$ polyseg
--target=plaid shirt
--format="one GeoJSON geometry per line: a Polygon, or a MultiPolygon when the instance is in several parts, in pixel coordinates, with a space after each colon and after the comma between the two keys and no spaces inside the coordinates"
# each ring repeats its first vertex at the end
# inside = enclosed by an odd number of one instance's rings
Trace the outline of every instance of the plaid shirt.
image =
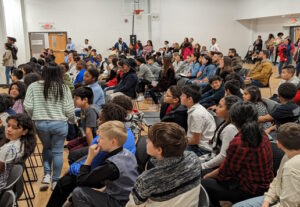
{"type": "Polygon", "coordinates": [[[273,158],[271,145],[267,136],[264,134],[261,144],[256,148],[252,148],[248,146],[248,143],[243,142],[241,136],[241,132],[235,136],[235,137],[230,143],[229,147],[227,150],[227,154],[226,158],[219,168],[218,181],[227,181],[233,179],[237,179],[239,182],[239,188],[243,191],[255,195],[260,195],[268,190],[269,186],[273,179],[273,158]]]}

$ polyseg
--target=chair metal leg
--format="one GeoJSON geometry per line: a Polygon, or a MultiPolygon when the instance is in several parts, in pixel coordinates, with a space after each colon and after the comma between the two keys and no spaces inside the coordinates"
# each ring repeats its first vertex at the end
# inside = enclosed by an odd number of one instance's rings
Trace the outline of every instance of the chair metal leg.
{"type": "Polygon", "coordinates": [[[36,182],[38,179],[37,173],[36,173],[35,169],[31,156],[29,156],[28,159],[29,166],[26,166],[26,168],[30,168],[33,176],[33,179],[31,179],[32,182],[36,182]]]}
{"type": "MultiPolygon", "coordinates": [[[[28,207],[34,207],[32,201],[33,198],[34,200],[35,196],[35,195],[32,197],[30,195],[29,190],[26,183],[27,182],[24,182],[24,195],[25,198],[19,198],[18,200],[20,201],[25,200],[27,204],[28,207]]],[[[24,174],[23,176],[23,180],[25,181],[24,177],[24,174]]],[[[33,188],[32,190],[33,194],[34,194],[33,188]]],[[[28,173],[27,171],[26,175],[28,173]]]]}
{"type": "Polygon", "coordinates": [[[33,199],[35,198],[35,194],[32,184],[32,180],[31,180],[27,169],[25,166],[24,170],[25,168],[25,174],[27,178],[27,180],[24,179],[24,183],[27,189],[27,184],[25,183],[29,183],[30,189],[32,193],[32,197],[29,193],[29,192],[28,190],[28,194],[31,199],[33,199]]]}
{"type": "Polygon", "coordinates": [[[33,154],[36,158],[37,155],[39,157],[41,161],[41,165],[37,165],[37,167],[43,167],[43,160],[41,151],[39,147],[39,143],[38,145],[37,143],[36,148],[38,152],[37,153],[33,153],[33,154]]]}

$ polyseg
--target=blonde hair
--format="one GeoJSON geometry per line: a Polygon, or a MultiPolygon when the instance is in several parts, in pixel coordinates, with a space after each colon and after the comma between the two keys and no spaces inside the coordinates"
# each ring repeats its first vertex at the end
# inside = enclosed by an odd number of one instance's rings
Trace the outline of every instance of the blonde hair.
{"type": "Polygon", "coordinates": [[[106,137],[110,139],[114,139],[115,138],[118,142],[119,146],[123,146],[127,139],[127,130],[125,126],[122,122],[114,120],[115,121],[108,121],[100,125],[99,129],[100,133],[106,134],[105,135],[106,137]]]}

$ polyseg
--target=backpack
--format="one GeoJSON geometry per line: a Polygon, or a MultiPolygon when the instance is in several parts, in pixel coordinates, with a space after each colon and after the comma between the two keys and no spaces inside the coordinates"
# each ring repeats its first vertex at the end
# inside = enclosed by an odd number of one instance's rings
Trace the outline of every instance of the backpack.
{"type": "Polygon", "coordinates": [[[18,59],[17,56],[18,49],[14,46],[13,45],[11,49],[13,60],[17,60],[18,59]]]}

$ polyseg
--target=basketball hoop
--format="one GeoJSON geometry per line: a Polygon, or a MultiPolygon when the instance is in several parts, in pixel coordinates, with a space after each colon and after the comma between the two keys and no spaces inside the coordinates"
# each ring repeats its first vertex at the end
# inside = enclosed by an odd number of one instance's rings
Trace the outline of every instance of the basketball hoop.
{"type": "Polygon", "coordinates": [[[142,12],[145,10],[143,10],[137,9],[139,10],[134,10],[134,14],[137,15],[138,15],[142,12]]]}

